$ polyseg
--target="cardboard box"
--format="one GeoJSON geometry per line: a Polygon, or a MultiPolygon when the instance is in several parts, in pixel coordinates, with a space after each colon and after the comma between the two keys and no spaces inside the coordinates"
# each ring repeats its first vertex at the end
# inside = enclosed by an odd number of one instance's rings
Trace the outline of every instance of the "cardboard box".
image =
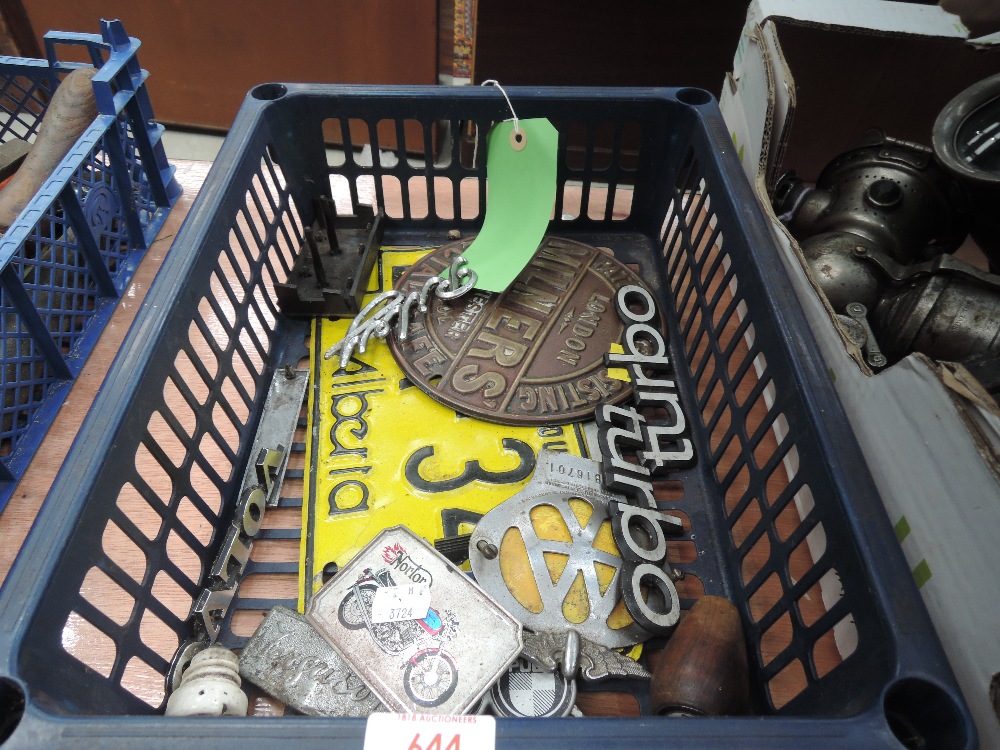
{"type": "Polygon", "coordinates": [[[983,747],[1000,747],[1000,723],[996,693],[1000,691],[1000,548],[1000,411],[965,379],[963,371],[914,354],[873,377],[841,332],[831,309],[806,273],[798,246],[772,212],[768,193],[782,173],[792,167],[801,178],[813,182],[824,165],[837,155],[858,145],[867,129],[875,126],[894,136],[929,145],[933,120],[951,97],[1000,68],[1000,49],[990,49],[987,38],[971,45],[959,20],[938,7],[872,0],[843,0],[833,4],[800,0],[756,0],[750,6],[732,69],[724,82],[720,102],[741,161],[766,212],[803,305],[918,584],[977,723],[983,747]]]}

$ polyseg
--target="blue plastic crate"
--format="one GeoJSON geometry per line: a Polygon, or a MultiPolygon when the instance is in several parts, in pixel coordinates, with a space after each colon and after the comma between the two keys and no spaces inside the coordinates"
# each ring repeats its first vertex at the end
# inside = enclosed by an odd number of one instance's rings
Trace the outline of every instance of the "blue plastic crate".
{"type": "Polygon", "coordinates": [[[47,60],[0,57],[0,143],[15,139],[34,140],[53,92],[68,72],[82,64],[62,61],[60,55],[81,47],[99,71],[92,80],[99,114],[0,240],[0,318],[3,322],[3,344],[0,360],[0,509],[5,505],[127,285],[143,255],[181,191],[160,145],[162,126],[155,124],[145,85],[147,73],[139,68],[136,55],[140,42],[127,36],[120,21],[102,22],[102,35],[52,32],[44,36],[47,60]]]}
{"type": "MultiPolygon", "coordinates": [[[[114,363],[0,595],[0,720],[8,747],[79,745],[182,747],[194,741],[238,748],[362,746],[365,724],[362,720],[301,718],[178,719],[162,717],[165,677],[177,646],[196,632],[190,611],[227,533],[273,374],[304,356],[305,325],[282,317],[272,291],[288,274],[316,196],[342,187],[352,204],[385,202],[385,185],[400,186],[403,210],[388,212],[383,245],[442,245],[453,228],[469,233],[480,227],[485,207],[484,148],[471,164],[457,137],[442,161],[431,158],[439,122],[448,122],[453,133],[486,133],[490,123],[508,116],[504,101],[493,89],[266,84],[252,91],[114,363]],[[399,143],[398,159],[358,160],[350,140],[363,132],[374,144],[399,143]],[[347,156],[327,159],[323,131],[340,130],[347,156]]],[[[510,89],[519,117],[549,117],[561,133],[553,233],[611,249],[654,287],[666,322],[679,393],[687,407],[698,463],[675,473],[660,507],[690,519],[684,583],[733,600],[742,615],[750,664],[753,716],[712,719],[611,718],[498,721],[498,745],[503,748],[812,747],[973,747],[975,729],[902,554],[712,96],[693,89],[540,89],[510,89]],[[843,659],[823,667],[818,651],[835,647],[843,659]],[[568,200],[570,184],[582,186],[580,204],[568,200]]],[[[265,528],[253,543],[257,551],[284,546],[286,557],[266,554],[252,560],[224,620],[220,642],[239,648],[270,604],[250,582],[269,574],[295,581],[299,528],[265,528]]],[[[280,505],[297,510],[302,500],[286,488],[280,505]]],[[[287,474],[301,495],[302,469],[287,474]]]]}

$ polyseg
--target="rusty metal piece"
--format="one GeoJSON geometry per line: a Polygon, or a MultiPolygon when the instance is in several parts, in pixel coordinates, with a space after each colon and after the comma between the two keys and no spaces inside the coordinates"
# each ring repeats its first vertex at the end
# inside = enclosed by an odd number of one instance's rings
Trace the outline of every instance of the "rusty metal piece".
{"type": "MultiPolygon", "coordinates": [[[[391,350],[408,379],[437,400],[465,414],[501,424],[559,424],[592,417],[597,404],[622,402],[631,393],[631,385],[609,377],[603,357],[621,338],[625,326],[613,308],[616,290],[625,285],[644,285],[638,276],[609,254],[594,247],[563,238],[547,237],[515,282],[502,294],[475,290],[454,302],[433,297],[427,313],[411,321],[407,338],[389,337],[391,350]]],[[[444,271],[469,242],[465,240],[440,247],[407,269],[395,287],[403,296],[420,291],[426,281],[444,271]]]]}
{"type": "Polygon", "coordinates": [[[277,605],[270,611],[239,655],[240,675],[287,705],[306,715],[324,716],[368,717],[371,713],[385,709],[357,675],[302,615],[277,605]]]}
{"type": "Polygon", "coordinates": [[[884,352],[893,361],[911,352],[919,352],[938,360],[958,362],[984,355],[996,358],[1000,355],[1000,294],[997,289],[954,274],[939,273],[887,291],[872,315],[872,326],[877,332],[884,352]]]}
{"type": "Polygon", "coordinates": [[[313,201],[314,223],[304,228],[302,244],[288,279],[274,286],[279,306],[284,314],[296,318],[320,316],[350,317],[358,313],[373,268],[377,260],[382,238],[384,212],[365,205],[358,205],[356,215],[338,215],[335,202],[321,196],[313,201]]]}
{"type": "MultiPolygon", "coordinates": [[[[811,262],[825,254],[825,243],[838,244],[841,233],[851,235],[855,242],[880,249],[899,262],[906,264],[930,259],[939,253],[953,251],[961,244],[968,232],[968,206],[964,193],[934,159],[931,150],[925,146],[886,136],[879,131],[870,131],[863,145],[838,155],[822,171],[812,189],[791,173],[783,175],[775,189],[775,208],[793,236],[803,244],[803,250],[811,262]],[[813,239],[808,250],[805,239],[813,239]]],[[[823,287],[836,279],[817,276],[823,287]]]]}

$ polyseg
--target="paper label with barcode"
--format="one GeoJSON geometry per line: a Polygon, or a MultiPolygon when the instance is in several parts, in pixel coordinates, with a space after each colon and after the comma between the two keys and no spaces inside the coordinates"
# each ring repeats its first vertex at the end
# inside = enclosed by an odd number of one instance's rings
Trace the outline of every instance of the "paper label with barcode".
{"type": "Polygon", "coordinates": [[[427,616],[430,605],[430,586],[426,584],[407,584],[405,585],[380,587],[376,590],[373,602],[372,619],[373,623],[393,622],[418,619],[423,619],[427,616]]]}

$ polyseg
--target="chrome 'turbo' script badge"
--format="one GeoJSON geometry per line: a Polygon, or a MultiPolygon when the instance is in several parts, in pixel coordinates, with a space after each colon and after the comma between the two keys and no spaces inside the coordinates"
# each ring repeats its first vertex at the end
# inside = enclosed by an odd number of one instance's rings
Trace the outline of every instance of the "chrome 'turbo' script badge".
{"type": "Polygon", "coordinates": [[[615,304],[619,315],[628,323],[623,340],[624,353],[610,353],[605,357],[609,365],[626,367],[632,381],[635,405],[625,407],[603,404],[596,411],[602,457],[603,483],[609,489],[624,494],[629,503],[616,503],[612,510],[614,534],[626,563],[623,570],[623,597],[627,609],[640,625],[653,633],[666,634],[677,624],[679,613],[674,605],[677,594],[670,576],[663,567],[667,554],[664,525],[674,533],[682,533],[680,521],[659,513],[652,480],[670,470],[690,466],[695,460],[692,442],[687,436],[687,419],[681,406],[664,338],[658,327],[659,317],[654,299],[645,288],[637,286],[624,286],[616,293],[615,304]],[[644,587],[658,589],[669,606],[655,609],[641,593],[644,587]],[[647,420],[636,407],[654,407],[665,415],[664,419],[647,420]],[[626,453],[634,451],[639,463],[629,461],[626,453]]]}
{"type": "Polygon", "coordinates": [[[633,406],[622,408],[605,405],[599,408],[596,413],[603,459],[605,486],[630,496],[640,504],[656,507],[650,478],[694,463],[695,457],[691,441],[687,436],[687,418],[681,405],[667,351],[667,344],[658,327],[650,324],[660,322],[653,296],[642,286],[624,286],[616,293],[615,306],[622,318],[629,323],[623,340],[624,353],[609,353],[605,358],[609,366],[621,366],[628,370],[633,385],[635,406],[661,408],[668,416],[651,423],[633,406]],[[636,449],[639,460],[638,465],[627,460],[622,455],[623,450],[636,449]]]}

